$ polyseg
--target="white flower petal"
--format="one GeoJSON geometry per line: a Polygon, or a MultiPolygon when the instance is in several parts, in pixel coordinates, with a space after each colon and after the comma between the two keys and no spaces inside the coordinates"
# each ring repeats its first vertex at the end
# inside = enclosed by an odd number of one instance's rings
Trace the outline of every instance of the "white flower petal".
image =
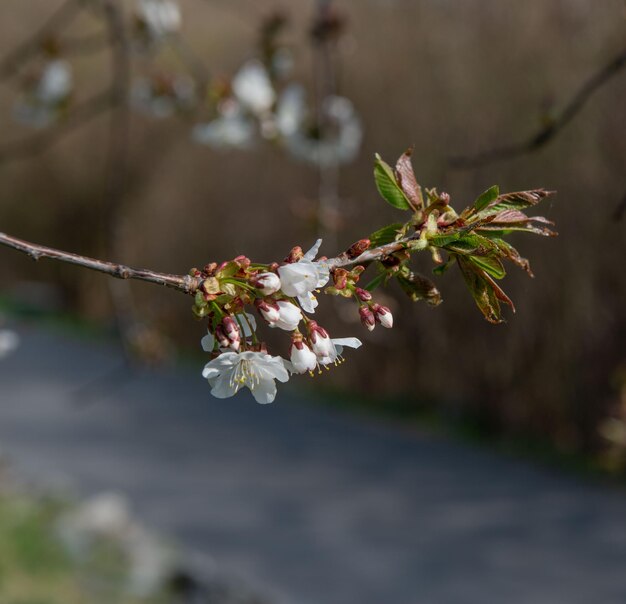
{"type": "Polygon", "coordinates": [[[322,243],[322,239],[318,239],[315,243],[304,255],[303,260],[313,261],[317,255],[322,243]]]}
{"type": "Polygon", "coordinates": [[[298,301],[303,310],[312,315],[315,311],[315,309],[319,304],[316,297],[310,292],[302,296],[298,296],[298,301]]]}
{"type": "Polygon", "coordinates": [[[241,383],[231,380],[234,369],[221,374],[216,380],[211,391],[212,395],[217,398],[227,398],[236,394],[241,387],[241,383]]]}
{"type": "Polygon", "coordinates": [[[215,345],[215,338],[209,331],[201,340],[201,346],[205,352],[213,352],[215,345]]]}
{"type": "Polygon", "coordinates": [[[270,380],[262,380],[250,390],[257,403],[264,404],[273,403],[277,393],[277,388],[273,380],[269,379],[270,380]]]}
{"type": "Polygon", "coordinates": [[[343,338],[333,339],[332,342],[337,346],[347,347],[356,349],[360,347],[362,343],[358,338],[351,337],[347,338],[343,338]]]}

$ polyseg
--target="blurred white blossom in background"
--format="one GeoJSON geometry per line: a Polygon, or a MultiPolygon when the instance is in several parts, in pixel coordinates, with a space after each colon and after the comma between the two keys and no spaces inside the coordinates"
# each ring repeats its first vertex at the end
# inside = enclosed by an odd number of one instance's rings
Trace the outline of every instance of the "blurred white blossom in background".
{"type": "MultiPolygon", "coordinates": [[[[351,101],[345,97],[337,96],[328,96],[323,102],[321,119],[324,125],[323,132],[311,127],[306,128],[304,123],[290,135],[285,137],[285,144],[288,150],[295,158],[322,166],[326,166],[349,163],[355,159],[360,149],[363,135],[363,129],[357,113],[351,101]]],[[[287,102],[292,105],[287,114],[297,115],[296,99],[288,99],[287,102]]]]}
{"type": "Polygon", "coordinates": [[[165,118],[179,112],[183,112],[192,108],[196,100],[195,84],[192,78],[183,74],[157,74],[150,77],[140,77],[134,81],[132,91],[132,101],[134,106],[144,113],[156,118],[165,118]]]}
{"type": "Polygon", "coordinates": [[[135,15],[135,24],[136,36],[140,42],[147,45],[159,42],[164,38],[179,32],[182,22],[181,12],[178,3],[173,0],[138,0],[135,15]]]}
{"type": "Polygon", "coordinates": [[[22,92],[14,106],[14,114],[17,120],[25,124],[40,128],[45,127],[57,120],[69,103],[73,88],[73,77],[71,67],[67,61],[60,59],[55,59],[47,62],[38,74],[28,79],[23,87],[22,92]]]}

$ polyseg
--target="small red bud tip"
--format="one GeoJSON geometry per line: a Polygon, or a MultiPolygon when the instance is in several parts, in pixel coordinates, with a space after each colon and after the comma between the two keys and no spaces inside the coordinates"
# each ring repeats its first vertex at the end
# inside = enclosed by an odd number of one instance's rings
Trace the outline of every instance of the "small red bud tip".
{"type": "Polygon", "coordinates": [[[287,263],[293,263],[297,262],[303,258],[304,254],[302,248],[299,246],[295,246],[291,251],[284,261],[287,263]]]}
{"type": "Polygon", "coordinates": [[[329,338],[329,334],[324,328],[320,326],[314,321],[309,321],[307,326],[309,333],[311,342],[314,343],[320,338],[325,339],[329,338]]]}
{"type": "Polygon", "coordinates": [[[444,192],[443,191],[440,195],[440,199],[445,205],[449,205],[450,201],[450,196],[448,193],[444,192]]]}
{"type": "Polygon", "coordinates": [[[389,308],[378,304],[374,304],[371,308],[375,318],[376,322],[380,323],[383,327],[387,328],[391,328],[393,325],[393,316],[389,308]]]}
{"type": "Polygon", "coordinates": [[[234,258],[233,262],[238,266],[243,269],[245,269],[249,267],[251,263],[250,259],[243,255],[240,255],[235,258],[234,258]]]}
{"type": "Polygon", "coordinates": [[[372,294],[368,291],[358,287],[354,290],[359,300],[366,302],[372,300],[372,294]]]}
{"type": "Polygon", "coordinates": [[[353,259],[358,257],[370,247],[371,243],[369,239],[361,239],[353,244],[347,251],[346,254],[348,258],[353,259]]]}
{"type": "Polygon", "coordinates": [[[369,307],[365,306],[361,306],[359,309],[359,313],[362,324],[370,331],[374,330],[376,323],[376,319],[374,314],[369,307]]]}

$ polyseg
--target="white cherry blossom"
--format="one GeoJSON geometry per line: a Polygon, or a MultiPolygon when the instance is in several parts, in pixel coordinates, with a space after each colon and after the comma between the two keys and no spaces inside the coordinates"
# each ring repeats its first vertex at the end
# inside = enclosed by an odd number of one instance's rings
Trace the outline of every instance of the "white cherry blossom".
{"type": "Polygon", "coordinates": [[[234,96],[243,106],[255,115],[261,115],[266,113],[271,109],[276,97],[270,78],[265,68],[261,62],[257,60],[252,60],[245,63],[234,76],[231,84],[234,96]]]}
{"type": "Polygon", "coordinates": [[[286,264],[278,268],[278,272],[281,282],[281,290],[285,295],[296,298],[305,312],[313,313],[318,304],[313,292],[327,283],[329,279],[329,266],[323,262],[315,262],[314,259],[323,241],[319,239],[309,251],[299,261],[286,264]]]}
{"type": "Polygon", "coordinates": [[[218,398],[227,398],[233,396],[244,386],[250,389],[253,396],[258,403],[264,404],[273,402],[277,392],[275,381],[288,382],[289,374],[281,357],[273,357],[266,353],[246,351],[247,352],[225,352],[206,364],[202,374],[212,387],[211,394],[218,398]]]}

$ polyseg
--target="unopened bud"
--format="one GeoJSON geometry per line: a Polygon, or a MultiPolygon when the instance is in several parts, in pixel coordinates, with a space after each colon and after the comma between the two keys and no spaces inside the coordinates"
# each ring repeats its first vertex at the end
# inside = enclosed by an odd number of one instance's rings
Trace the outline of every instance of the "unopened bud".
{"type": "Polygon", "coordinates": [[[274,273],[270,272],[267,272],[256,275],[251,281],[252,285],[260,290],[261,293],[266,296],[270,295],[280,290],[281,284],[279,277],[274,273]]]}
{"type": "Polygon", "coordinates": [[[374,314],[368,306],[361,306],[359,309],[359,313],[362,324],[370,331],[374,329],[376,324],[376,320],[374,314]]]}
{"type": "Polygon", "coordinates": [[[378,304],[374,304],[371,309],[374,315],[376,321],[380,323],[383,327],[387,328],[391,328],[393,325],[393,316],[389,308],[378,304]]]}
{"type": "Polygon", "coordinates": [[[353,244],[347,251],[346,254],[348,258],[352,259],[356,258],[369,249],[371,243],[369,239],[361,239],[353,244]]]}
{"type": "Polygon", "coordinates": [[[297,262],[303,258],[304,254],[302,248],[299,246],[295,246],[291,251],[284,261],[287,263],[293,263],[297,262]]]}
{"type": "Polygon", "coordinates": [[[372,300],[372,294],[368,291],[358,287],[354,290],[359,300],[366,302],[372,300]]]}
{"type": "Polygon", "coordinates": [[[208,276],[212,276],[215,274],[217,267],[218,266],[216,262],[211,262],[204,266],[203,272],[208,276]]]}
{"type": "Polygon", "coordinates": [[[233,259],[233,262],[240,268],[245,269],[249,267],[251,263],[250,259],[243,255],[240,255],[233,259]]]}
{"type": "Polygon", "coordinates": [[[236,321],[231,316],[227,316],[223,319],[222,324],[223,330],[225,335],[228,339],[230,343],[230,347],[234,350],[238,350],[240,346],[241,335],[239,327],[236,321]]]}
{"type": "Polygon", "coordinates": [[[224,331],[223,327],[220,325],[216,328],[215,337],[221,349],[222,348],[229,348],[231,343],[224,331]]]}
{"type": "Polygon", "coordinates": [[[267,300],[262,300],[258,299],[254,301],[257,309],[264,319],[271,325],[275,324],[280,318],[280,313],[278,304],[267,300]]]}
{"type": "Polygon", "coordinates": [[[341,268],[337,268],[333,270],[332,276],[334,284],[336,289],[341,290],[345,289],[347,284],[348,272],[346,269],[341,268]]]}

